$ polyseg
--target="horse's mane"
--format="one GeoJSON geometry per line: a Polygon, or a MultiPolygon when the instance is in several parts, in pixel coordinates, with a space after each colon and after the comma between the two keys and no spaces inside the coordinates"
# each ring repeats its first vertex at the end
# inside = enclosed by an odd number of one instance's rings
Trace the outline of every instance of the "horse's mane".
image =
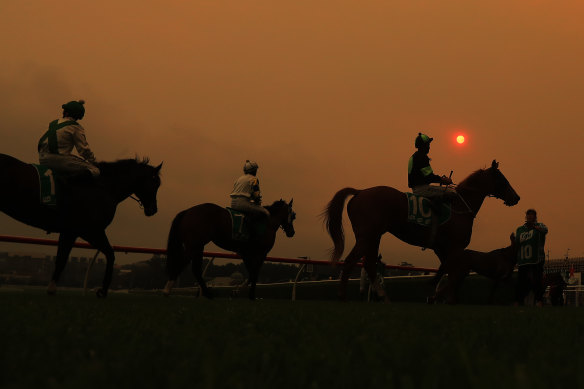
{"type": "Polygon", "coordinates": [[[136,169],[136,167],[143,167],[150,166],[149,163],[150,161],[148,157],[140,158],[137,157],[132,159],[124,159],[118,160],[111,162],[99,162],[96,164],[100,171],[102,175],[109,176],[114,175],[118,175],[123,172],[132,171],[136,169]]]}
{"type": "Polygon", "coordinates": [[[272,210],[279,209],[288,204],[283,200],[279,200],[277,201],[276,201],[270,205],[265,207],[271,214],[272,212],[272,210]]]}
{"type": "Polygon", "coordinates": [[[472,173],[462,181],[458,184],[458,187],[476,187],[477,185],[477,180],[481,177],[483,176],[487,169],[478,169],[472,173]]]}

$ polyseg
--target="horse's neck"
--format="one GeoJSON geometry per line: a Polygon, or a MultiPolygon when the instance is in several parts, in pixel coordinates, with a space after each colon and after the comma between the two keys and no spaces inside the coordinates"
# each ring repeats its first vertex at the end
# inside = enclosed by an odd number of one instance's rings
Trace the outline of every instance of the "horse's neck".
{"type": "Polygon", "coordinates": [[[278,216],[280,215],[270,213],[270,215],[268,225],[268,229],[271,231],[276,232],[282,223],[281,221],[281,217],[278,216]]]}
{"type": "Polygon", "coordinates": [[[458,193],[470,208],[473,214],[473,217],[477,215],[487,195],[486,191],[479,188],[472,188],[465,186],[460,186],[456,189],[458,193]]]}
{"type": "Polygon", "coordinates": [[[133,188],[135,180],[131,174],[127,174],[125,175],[102,177],[103,184],[116,200],[118,203],[121,202],[130,196],[133,192],[133,188]]]}

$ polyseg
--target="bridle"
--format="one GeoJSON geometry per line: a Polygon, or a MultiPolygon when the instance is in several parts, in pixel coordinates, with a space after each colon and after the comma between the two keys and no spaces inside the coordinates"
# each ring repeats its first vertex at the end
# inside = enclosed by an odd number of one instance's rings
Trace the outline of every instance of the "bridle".
{"type": "Polygon", "coordinates": [[[128,196],[133,200],[137,202],[140,208],[140,209],[144,209],[144,206],[142,202],[139,198],[135,197],[132,195],[128,196]]]}

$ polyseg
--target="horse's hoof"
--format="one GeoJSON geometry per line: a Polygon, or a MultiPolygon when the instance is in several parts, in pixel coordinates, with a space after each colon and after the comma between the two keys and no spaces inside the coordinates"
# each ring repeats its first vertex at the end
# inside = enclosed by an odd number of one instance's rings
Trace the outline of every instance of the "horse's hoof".
{"type": "Polygon", "coordinates": [[[96,292],[96,296],[99,298],[106,298],[107,296],[107,291],[106,291],[101,288],[99,288],[96,292]]]}
{"type": "Polygon", "coordinates": [[[52,280],[48,286],[47,290],[47,294],[52,296],[56,294],[57,286],[56,288],[56,283],[53,281],[52,280]]]}
{"type": "Polygon", "coordinates": [[[436,299],[435,298],[434,296],[428,296],[426,299],[426,303],[429,304],[434,304],[436,299]]]}

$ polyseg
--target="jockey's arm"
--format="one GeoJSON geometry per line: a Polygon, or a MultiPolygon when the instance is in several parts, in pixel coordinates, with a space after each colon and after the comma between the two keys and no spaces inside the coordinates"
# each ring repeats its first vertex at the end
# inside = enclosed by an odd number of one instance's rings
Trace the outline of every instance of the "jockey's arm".
{"type": "Polygon", "coordinates": [[[86,160],[90,162],[95,162],[96,159],[87,142],[84,129],[80,126],[71,126],[74,127],[73,134],[72,132],[75,147],[80,156],[86,160]]]}
{"type": "Polygon", "coordinates": [[[432,169],[429,165],[426,167],[421,169],[422,174],[427,184],[434,183],[439,183],[443,182],[442,177],[439,176],[433,173],[432,169]]]}
{"type": "Polygon", "coordinates": [[[259,181],[255,176],[254,179],[251,184],[251,188],[252,192],[250,197],[256,204],[261,205],[262,195],[261,197],[261,192],[259,186],[259,181]]]}
{"type": "Polygon", "coordinates": [[[548,228],[542,223],[536,223],[534,226],[535,229],[544,234],[547,234],[548,232],[548,228]]]}

